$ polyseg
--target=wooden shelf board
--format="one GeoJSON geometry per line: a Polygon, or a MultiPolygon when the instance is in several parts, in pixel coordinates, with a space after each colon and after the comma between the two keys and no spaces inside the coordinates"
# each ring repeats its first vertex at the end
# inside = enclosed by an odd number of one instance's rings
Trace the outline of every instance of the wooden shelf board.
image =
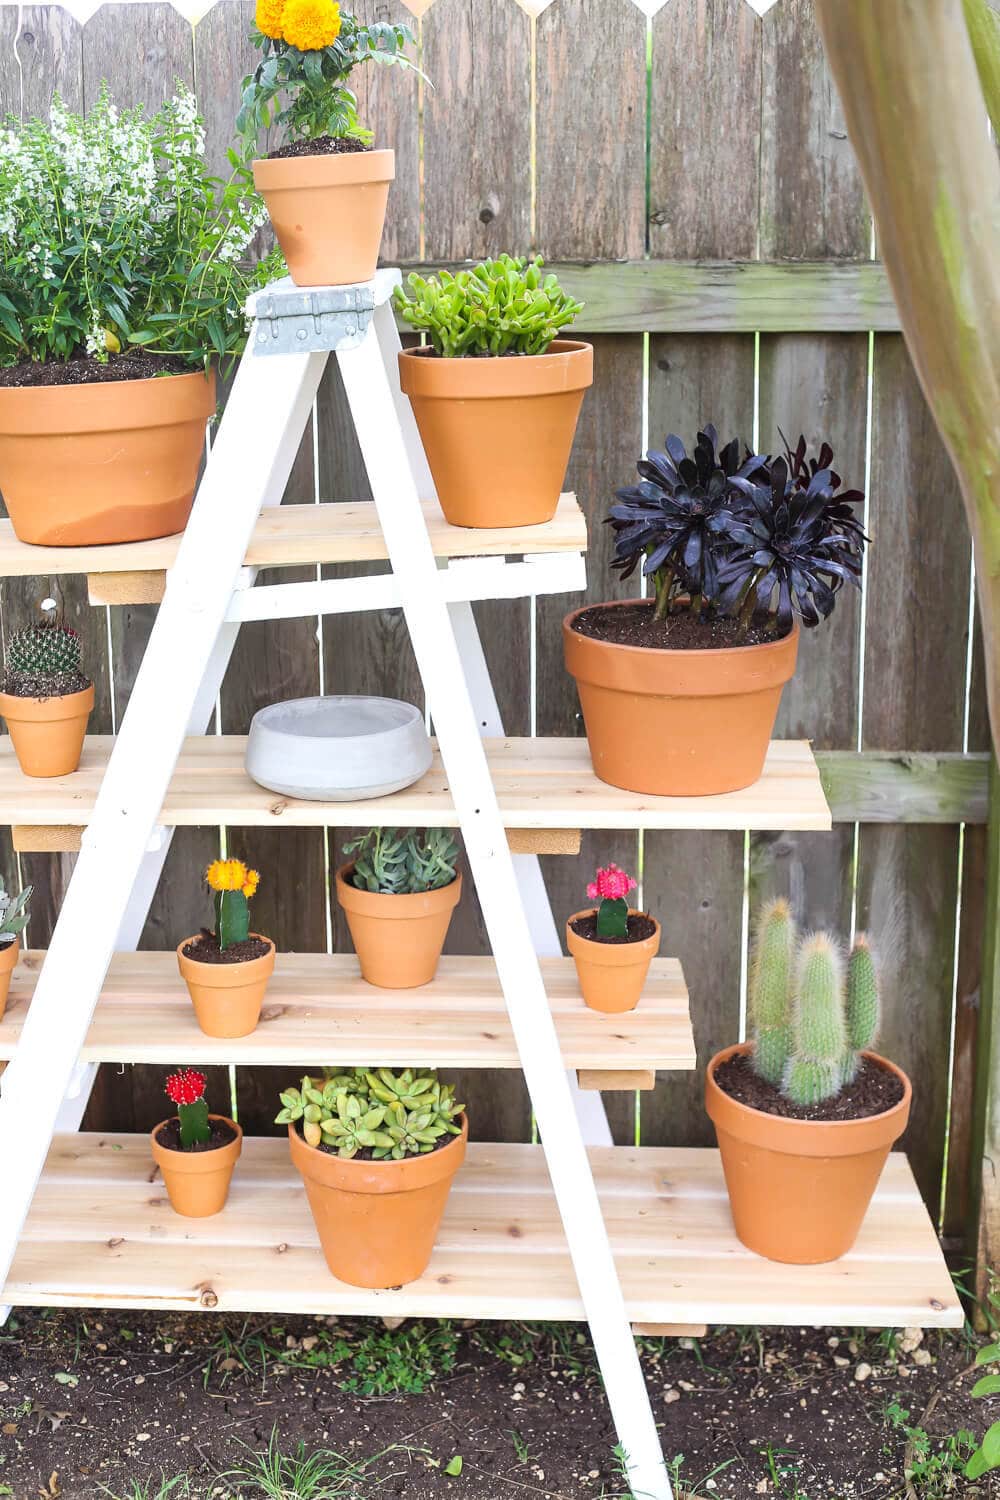
{"type": "MultiPolygon", "coordinates": [[[[665,798],[632,793],[610,786],[596,778],[584,738],[494,738],[485,741],[504,822],[508,828],[827,830],[833,825],[814,756],[807,741],[773,741],[760,781],[743,790],[718,796],[665,798]]],[[[167,826],[347,826],[383,823],[456,827],[458,820],[438,754],[429,772],[414,786],[386,797],[350,802],[308,802],[268,791],[256,785],[244,771],[245,736],[203,736],[186,740],[160,817],[167,826]]],[[[0,825],[84,826],[89,819],[113,743],[111,737],[89,737],[77,772],[67,778],[28,778],[20,772],[7,735],[0,737],[0,825]]]]}
{"type": "MultiPolygon", "coordinates": [[[[417,990],[379,990],[363,980],[354,954],[278,954],[258,1029],[248,1037],[232,1040],[209,1038],[199,1030],[173,951],[115,954],[81,1055],[85,1060],[121,1063],[287,1065],[293,1082],[295,1068],[335,1062],[395,1066],[518,1068],[520,1064],[493,958],[443,956],[435,983],[417,990]]],[[[686,986],[678,959],[655,959],[640,1006],[626,1015],[605,1016],[588,1009],[581,998],[572,959],[541,959],[541,967],[567,1067],[594,1070],[692,1070],[696,1063],[686,986]]],[[[0,1060],[13,1057],[45,953],[29,950],[14,970],[6,1013],[0,1020],[0,1060]]]]}
{"type": "MultiPolygon", "coordinates": [[[[79,1134],[56,1136],[2,1300],[14,1304],[233,1310],[255,1312],[582,1320],[584,1314],[540,1147],[473,1144],[455,1183],[429,1270],[419,1282],[395,1291],[373,1292],[351,1288],[331,1278],[322,1260],[303,1191],[283,1138],[247,1140],[225,1210],[213,1219],[193,1220],[174,1216],[150,1157],[147,1137],[79,1134]]],[[[591,1156],[628,1309],[635,1323],[878,1326],[961,1326],[962,1310],[905,1157],[892,1156],[855,1249],[839,1263],[795,1268],[758,1259],[734,1238],[718,1156],[711,1149],[593,1148],[591,1156]]]]}
{"type": "MultiPolygon", "coordinates": [[[[245,557],[246,566],[270,567],[380,561],[388,554],[373,502],[280,505],[262,510],[245,557]]],[[[148,541],[91,547],[42,547],[22,543],[15,537],[10,520],[0,520],[0,576],[42,576],[66,574],[149,574],[170,569],[176,557],[181,534],[148,541]]],[[[587,547],[586,522],[574,494],[562,494],[553,521],[537,526],[477,530],[449,526],[435,499],[421,502],[433,549],[438,557],[519,556],[550,552],[583,552],[587,547]]]]}

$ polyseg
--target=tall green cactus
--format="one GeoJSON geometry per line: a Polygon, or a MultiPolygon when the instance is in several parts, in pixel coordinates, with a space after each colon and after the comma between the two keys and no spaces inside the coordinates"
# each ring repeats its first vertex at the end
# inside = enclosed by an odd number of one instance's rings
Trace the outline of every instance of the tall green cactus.
{"type": "Polygon", "coordinates": [[[844,1002],[844,972],[841,954],[827,934],[820,933],[807,938],[800,947],[796,977],[796,993],[793,1014],[793,1050],[786,1069],[783,1091],[798,1106],[814,1105],[837,1094],[843,1085],[848,1049],[844,1002]]]}
{"type": "Polygon", "coordinates": [[[749,997],[754,1036],[753,1066],[758,1073],[775,1087],[781,1087],[791,1049],[791,1014],[793,963],[796,934],[795,924],[787,901],[777,898],[765,908],[758,927],[751,972],[749,997]]]}
{"type": "Polygon", "coordinates": [[[858,934],[848,962],[847,975],[846,1018],[849,1052],[844,1072],[844,1082],[852,1082],[857,1075],[860,1064],[860,1053],[873,1047],[880,1029],[881,1015],[881,1001],[877,969],[872,952],[865,934],[858,934]]]}

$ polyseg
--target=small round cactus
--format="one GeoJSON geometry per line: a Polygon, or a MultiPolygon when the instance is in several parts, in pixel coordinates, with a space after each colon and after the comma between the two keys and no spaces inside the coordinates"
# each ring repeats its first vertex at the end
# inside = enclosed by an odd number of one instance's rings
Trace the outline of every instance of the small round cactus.
{"type": "Polygon", "coordinates": [[[79,635],[71,628],[47,621],[13,633],[7,642],[5,684],[6,690],[21,695],[56,696],[77,691],[86,683],[81,667],[81,644],[79,635]]]}

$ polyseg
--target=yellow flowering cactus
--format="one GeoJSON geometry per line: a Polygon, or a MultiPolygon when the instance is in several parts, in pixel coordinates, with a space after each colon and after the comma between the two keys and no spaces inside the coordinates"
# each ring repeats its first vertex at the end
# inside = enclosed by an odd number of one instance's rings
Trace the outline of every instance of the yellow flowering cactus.
{"type": "Polygon", "coordinates": [[[215,894],[216,938],[221,951],[247,940],[249,936],[249,901],[257,891],[260,878],[258,871],[249,868],[243,861],[233,858],[212,861],[205,872],[206,883],[215,894]]]}
{"type": "Polygon", "coordinates": [[[252,40],[261,52],[261,59],[252,75],[244,79],[242,100],[235,127],[251,149],[261,133],[277,124],[291,141],[331,139],[355,141],[358,150],[372,144],[372,134],[358,120],[356,96],[347,85],[352,69],[373,59],[415,70],[415,65],[403,49],[415,39],[408,25],[380,21],[364,24],[334,0],[257,0],[252,40]]]}

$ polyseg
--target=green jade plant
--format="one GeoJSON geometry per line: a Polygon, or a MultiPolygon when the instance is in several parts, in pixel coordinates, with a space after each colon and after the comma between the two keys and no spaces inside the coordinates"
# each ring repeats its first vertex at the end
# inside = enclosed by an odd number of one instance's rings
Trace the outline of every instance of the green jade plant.
{"type": "Polygon", "coordinates": [[[412,272],[407,279],[412,297],[401,286],[393,293],[396,310],[411,327],[424,333],[437,355],[448,358],[544,354],[561,329],[572,322],[585,305],[564,293],[555,274],[543,274],[543,259],[537,256],[530,260],[503,255],[472,268],[452,273],[444,270],[428,278],[412,272]]]}
{"type": "Polygon", "coordinates": [[[8,893],[2,877],[0,877],[0,949],[7,948],[24,930],[27,924],[29,915],[28,906],[33,889],[31,885],[26,886],[16,897],[8,893]]]}
{"type": "Polygon", "coordinates": [[[875,1045],[879,1029],[881,1010],[877,966],[865,936],[858,935],[845,967],[839,947],[827,933],[817,933],[800,940],[787,901],[777,900],[766,909],[761,921],[751,973],[750,1002],[754,1036],[753,1070],[799,1107],[811,1107],[835,1096],[858,1076],[862,1053],[875,1045]]]}
{"type": "Polygon", "coordinates": [[[344,854],[354,856],[353,885],[362,890],[380,894],[395,895],[412,894],[438,889],[454,882],[459,854],[458,846],[450,829],[400,829],[386,827],[372,829],[344,847],[344,854]]]}
{"type": "Polygon", "coordinates": [[[324,1080],[304,1076],[300,1086],[280,1093],[282,1107],[275,1124],[299,1123],[306,1143],[314,1147],[325,1145],[346,1160],[368,1150],[373,1160],[401,1160],[408,1155],[425,1154],[435,1149],[445,1135],[461,1135],[461,1125],[456,1122],[466,1107],[456,1101],[454,1087],[441,1083],[433,1071],[419,1073],[410,1067],[397,1074],[385,1067],[374,1070],[359,1066],[324,1080]]]}
{"type": "Polygon", "coordinates": [[[57,696],[79,690],[83,676],[81,668],[81,644],[79,634],[72,628],[54,623],[44,623],[27,627],[12,634],[7,644],[5,686],[6,692],[22,694],[33,686],[44,686],[48,695],[57,696]]]}

